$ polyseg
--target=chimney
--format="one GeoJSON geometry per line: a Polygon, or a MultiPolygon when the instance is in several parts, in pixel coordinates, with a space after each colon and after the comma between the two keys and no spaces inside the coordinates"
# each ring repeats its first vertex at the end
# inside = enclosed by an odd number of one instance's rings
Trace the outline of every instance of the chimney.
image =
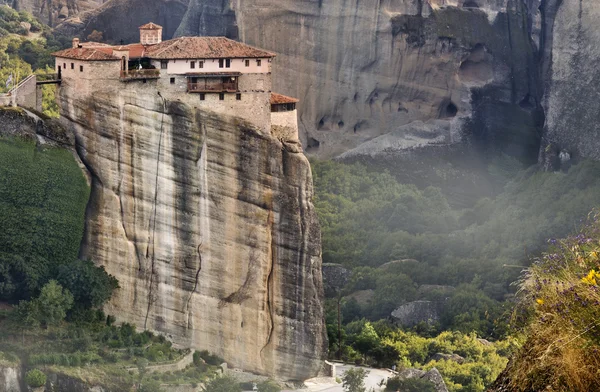
{"type": "Polygon", "coordinates": [[[78,48],[79,46],[80,41],[79,38],[73,38],[72,43],[72,47],[74,48],[78,48]]]}

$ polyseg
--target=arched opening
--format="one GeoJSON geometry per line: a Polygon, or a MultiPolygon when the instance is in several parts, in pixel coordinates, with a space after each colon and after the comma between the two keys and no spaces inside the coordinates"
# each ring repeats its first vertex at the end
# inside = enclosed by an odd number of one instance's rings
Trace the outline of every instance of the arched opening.
{"type": "Polygon", "coordinates": [[[123,71],[127,71],[127,60],[125,56],[123,56],[122,59],[122,69],[123,71]]]}

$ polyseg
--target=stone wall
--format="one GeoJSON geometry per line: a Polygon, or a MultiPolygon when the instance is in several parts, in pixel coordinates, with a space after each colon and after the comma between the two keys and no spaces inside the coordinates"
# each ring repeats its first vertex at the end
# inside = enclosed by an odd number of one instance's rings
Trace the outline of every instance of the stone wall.
{"type": "Polygon", "coordinates": [[[271,112],[271,131],[273,136],[281,140],[288,141],[298,141],[298,125],[297,118],[298,114],[296,109],[292,111],[282,112],[271,112]]]}
{"type": "Polygon", "coordinates": [[[41,111],[41,102],[42,101],[38,102],[37,79],[35,75],[31,75],[24,79],[14,88],[10,90],[9,95],[11,98],[11,103],[14,102],[19,106],[32,109],[34,110],[41,111]]]}

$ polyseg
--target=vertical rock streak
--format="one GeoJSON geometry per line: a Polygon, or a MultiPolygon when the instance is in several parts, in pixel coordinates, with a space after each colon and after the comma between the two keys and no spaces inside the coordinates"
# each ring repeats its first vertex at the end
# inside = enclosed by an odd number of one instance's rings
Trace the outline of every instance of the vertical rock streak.
{"type": "Polygon", "coordinates": [[[90,167],[94,184],[87,212],[86,227],[81,253],[102,266],[118,278],[121,286],[104,311],[116,315],[121,322],[130,322],[167,335],[179,344],[213,352],[222,357],[232,366],[258,373],[290,379],[304,379],[318,374],[327,344],[323,320],[319,227],[312,203],[312,190],[309,163],[302,153],[285,152],[281,142],[237,118],[194,108],[195,100],[185,95],[164,101],[137,84],[115,85],[105,81],[94,86],[93,99],[65,81],[61,86],[59,96],[63,123],[75,132],[81,158],[90,167]]]}

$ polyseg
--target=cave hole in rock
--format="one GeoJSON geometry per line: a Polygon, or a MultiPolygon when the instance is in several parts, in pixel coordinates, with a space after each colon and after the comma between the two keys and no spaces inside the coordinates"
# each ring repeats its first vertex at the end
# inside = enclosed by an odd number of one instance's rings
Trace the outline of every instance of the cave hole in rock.
{"type": "Polygon", "coordinates": [[[357,94],[356,92],[353,97],[353,100],[356,102],[358,100],[359,96],[358,92],[357,94]]]}
{"type": "Polygon", "coordinates": [[[367,123],[365,120],[362,120],[358,122],[353,126],[353,129],[354,133],[355,133],[362,129],[367,123]]]}
{"type": "Polygon", "coordinates": [[[452,118],[456,116],[458,112],[458,108],[454,103],[450,101],[446,101],[441,105],[440,112],[440,118],[452,118]]]}
{"type": "Polygon", "coordinates": [[[320,142],[314,138],[309,136],[307,139],[307,150],[313,150],[319,148],[320,144],[320,142]]]}
{"type": "Polygon", "coordinates": [[[337,125],[338,125],[339,128],[343,128],[345,124],[344,123],[342,120],[340,120],[337,125]]]}
{"type": "Polygon", "coordinates": [[[464,8],[480,8],[479,6],[475,1],[471,0],[468,0],[464,2],[463,5],[464,8]]]}
{"type": "Polygon", "coordinates": [[[408,113],[408,109],[403,106],[401,102],[398,103],[398,107],[397,111],[400,112],[404,112],[408,113]]]}
{"type": "Polygon", "coordinates": [[[318,127],[316,128],[321,129],[325,126],[325,122],[326,118],[324,117],[323,117],[319,120],[318,127]]]}

